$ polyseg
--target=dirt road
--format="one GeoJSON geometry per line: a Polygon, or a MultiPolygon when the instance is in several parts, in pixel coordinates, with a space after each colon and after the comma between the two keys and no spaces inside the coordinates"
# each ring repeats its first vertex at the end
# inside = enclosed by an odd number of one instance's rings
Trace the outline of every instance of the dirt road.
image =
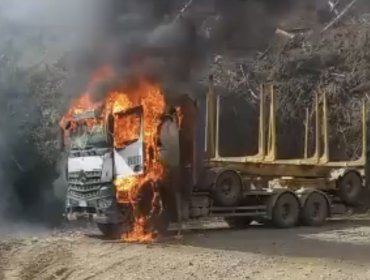
{"type": "Polygon", "coordinates": [[[129,244],[104,240],[97,235],[75,234],[70,232],[54,233],[36,237],[18,238],[3,237],[0,243],[0,279],[19,279],[23,280],[36,279],[74,279],[79,280],[112,279],[280,279],[370,279],[370,219],[361,219],[357,221],[334,221],[322,228],[298,228],[287,230],[280,230],[255,226],[239,231],[224,228],[214,230],[186,232],[182,241],[171,241],[159,244],[129,244]]]}

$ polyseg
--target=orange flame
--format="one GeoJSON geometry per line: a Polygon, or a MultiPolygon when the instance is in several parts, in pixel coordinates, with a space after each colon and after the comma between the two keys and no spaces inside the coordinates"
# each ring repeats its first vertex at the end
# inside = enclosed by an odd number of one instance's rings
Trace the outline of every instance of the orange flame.
{"type": "MultiPolygon", "coordinates": [[[[110,94],[107,100],[108,107],[108,111],[115,112],[123,111],[138,106],[142,106],[143,110],[144,134],[143,136],[145,145],[145,161],[144,165],[145,169],[144,175],[129,178],[117,179],[115,182],[118,203],[124,203],[128,201],[134,206],[134,201],[142,186],[148,181],[155,182],[159,181],[163,176],[164,170],[162,165],[159,160],[159,152],[157,148],[157,129],[160,124],[161,118],[165,108],[165,101],[159,85],[143,81],[141,81],[135,91],[126,93],[120,92],[114,92],[110,94]]],[[[120,126],[120,121],[115,118],[115,129],[114,142],[116,147],[122,147],[124,142],[133,138],[139,134],[140,120],[133,115],[128,123],[126,118],[124,125],[120,126]]],[[[132,231],[125,235],[123,239],[127,241],[147,241],[153,238],[153,232],[145,232],[145,228],[146,217],[138,216],[135,220],[132,231]]]]}
{"type": "Polygon", "coordinates": [[[93,75],[90,81],[87,86],[87,88],[84,93],[73,101],[70,106],[66,114],[62,118],[60,122],[60,126],[64,128],[68,121],[73,121],[74,115],[89,111],[93,111],[99,108],[103,103],[103,101],[99,102],[94,102],[91,98],[91,94],[94,89],[98,84],[98,83],[106,80],[113,77],[114,73],[112,68],[108,66],[104,66],[93,73],[93,75]]]}
{"type": "MultiPolygon", "coordinates": [[[[116,188],[117,200],[118,203],[130,203],[135,209],[135,200],[137,195],[144,184],[149,181],[155,184],[163,177],[164,169],[159,159],[159,151],[157,145],[158,129],[165,106],[165,100],[159,84],[142,80],[135,89],[126,92],[116,91],[110,92],[103,102],[97,103],[91,101],[90,94],[94,87],[100,80],[112,77],[113,73],[112,69],[108,67],[104,67],[95,73],[85,93],[71,104],[70,108],[61,121],[61,125],[72,119],[74,114],[97,109],[103,105],[102,115],[100,121],[104,120],[106,116],[113,113],[114,115],[114,147],[121,148],[125,146],[126,141],[132,140],[140,134],[140,118],[134,115],[129,115],[129,123],[126,117],[124,121],[119,118],[119,114],[114,114],[120,112],[139,106],[143,108],[143,138],[145,150],[144,167],[145,169],[143,175],[133,177],[116,179],[114,183],[116,188]]],[[[155,232],[147,232],[145,226],[147,218],[139,214],[135,215],[134,220],[133,229],[122,237],[126,241],[149,241],[153,239],[155,232]]]]}

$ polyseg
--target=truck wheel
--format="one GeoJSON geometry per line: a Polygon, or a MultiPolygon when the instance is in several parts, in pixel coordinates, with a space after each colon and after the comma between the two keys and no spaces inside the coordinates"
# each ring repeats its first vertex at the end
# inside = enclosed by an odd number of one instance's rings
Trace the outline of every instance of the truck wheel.
{"type": "Polygon", "coordinates": [[[324,225],[326,221],[330,211],[328,202],[324,194],[317,192],[312,192],[306,199],[302,209],[302,221],[304,225],[311,226],[319,226],[324,225]]]}
{"type": "Polygon", "coordinates": [[[155,193],[154,186],[155,183],[151,181],[147,181],[141,188],[137,193],[136,202],[136,210],[138,214],[146,218],[146,224],[145,228],[150,231],[154,231],[162,236],[167,235],[170,220],[167,208],[160,209],[161,199],[159,193],[155,193]]]}
{"type": "Polygon", "coordinates": [[[248,226],[253,220],[249,217],[226,217],[228,218],[224,218],[225,222],[229,225],[230,228],[243,228],[248,226]]]}
{"type": "Polygon", "coordinates": [[[106,224],[102,223],[97,223],[97,226],[100,231],[104,236],[105,237],[111,239],[120,239],[123,232],[122,231],[122,224],[116,224],[110,223],[106,224]]]}
{"type": "Polygon", "coordinates": [[[347,172],[343,177],[339,179],[337,183],[338,188],[339,196],[343,202],[350,206],[357,206],[360,202],[360,198],[362,191],[362,180],[360,176],[355,172],[347,172]]]}
{"type": "Polygon", "coordinates": [[[137,192],[135,200],[135,208],[136,214],[138,214],[142,216],[146,216],[149,215],[153,206],[152,203],[154,195],[154,189],[153,184],[155,184],[151,181],[146,181],[140,188],[137,192]]]}
{"type": "Polygon", "coordinates": [[[242,184],[240,178],[238,174],[232,171],[225,171],[219,175],[216,181],[215,187],[213,192],[216,205],[223,206],[237,206],[241,197],[242,193],[242,184]]]}
{"type": "Polygon", "coordinates": [[[283,228],[287,228],[295,226],[298,222],[300,214],[300,204],[298,199],[293,193],[287,192],[283,192],[285,193],[280,194],[275,203],[272,209],[272,222],[276,227],[283,228]]]}
{"type": "Polygon", "coordinates": [[[160,236],[167,236],[169,233],[168,229],[169,227],[170,221],[168,213],[166,209],[164,209],[163,212],[156,215],[152,217],[152,226],[154,231],[160,236]]]}

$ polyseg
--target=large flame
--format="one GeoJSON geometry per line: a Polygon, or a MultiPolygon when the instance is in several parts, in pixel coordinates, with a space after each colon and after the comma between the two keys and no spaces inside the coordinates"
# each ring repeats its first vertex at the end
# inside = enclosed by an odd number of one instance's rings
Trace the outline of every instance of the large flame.
{"type": "MultiPolygon", "coordinates": [[[[159,154],[157,145],[158,129],[163,112],[165,108],[165,101],[159,85],[151,83],[142,80],[133,92],[112,92],[108,97],[107,101],[108,111],[115,112],[124,111],[141,105],[143,109],[145,156],[145,170],[144,175],[126,178],[118,179],[115,182],[118,203],[130,202],[134,208],[137,195],[144,184],[150,181],[155,185],[163,176],[163,167],[159,160],[159,154]]],[[[134,116],[130,116],[133,120],[120,126],[120,121],[116,118],[114,141],[116,147],[121,147],[124,141],[132,138],[137,132],[136,130],[140,128],[138,121],[134,116]]],[[[145,225],[147,217],[143,216],[134,210],[135,216],[135,220],[132,231],[123,236],[124,240],[129,241],[145,241],[152,240],[154,232],[146,232],[145,225]]]]}
{"type": "MultiPolygon", "coordinates": [[[[62,128],[65,122],[73,119],[73,114],[94,110],[103,106],[101,121],[109,114],[125,111],[129,109],[141,106],[143,110],[144,144],[145,149],[144,166],[145,169],[143,175],[133,177],[116,179],[114,183],[116,188],[117,198],[118,203],[130,203],[135,209],[135,200],[140,190],[144,184],[151,182],[154,186],[163,176],[164,170],[162,165],[159,160],[159,153],[157,145],[158,129],[165,106],[165,100],[159,84],[144,80],[140,81],[134,89],[125,92],[117,91],[109,92],[104,100],[98,103],[91,101],[90,94],[97,82],[103,79],[110,78],[113,73],[110,67],[104,67],[95,73],[85,93],[71,104],[70,108],[61,121],[62,128]]],[[[129,115],[130,121],[121,122],[118,117],[114,115],[115,120],[114,131],[114,146],[121,149],[126,141],[137,135],[140,124],[140,120],[133,115],[129,115]]],[[[146,230],[145,226],[147,218],[134,210],[134,222],[132,230],[128,233],[123,235],[123,239],[127,241],[148,241],[153,239],[154,232],[146,230]]]]}
{"type": "MultiPolygon", "coordinates": [[[[114,72],[112,68],[108,66],[104,66],[93,73],[91,80],[90,80],[84,93],[74,100],[71,104],[66,114],[62,118],[60,122],[60,126],[64,128],[68,121],[72,121],[72,126],[73,124],[74,115],[82,113],[89,111],[93,111],[97,109],[103,105],[103,101],[98,102],[94,102],[91,98],[91,94],[93,90],[97,87],[98,83],[104,81],[113,77],[114,76],[114,72]]],[[[94,122],[97,120],[89,120],[89,122],[94,122]]],[[[93,123],[90,124],[93,125],[93,123]]]]}

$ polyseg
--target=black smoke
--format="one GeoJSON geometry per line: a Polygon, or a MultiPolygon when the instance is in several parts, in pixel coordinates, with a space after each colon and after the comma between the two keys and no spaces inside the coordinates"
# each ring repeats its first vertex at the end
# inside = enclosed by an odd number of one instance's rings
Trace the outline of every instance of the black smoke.
{"type": "MultiPolygon", "coordinates": [[[[130,84],[133,80],[143,78],[160,81],[168,93],[178,89],[179,85],[185,85],[193,79],[193,71],[206,59],[205,42],[201,37],[194,22],[186,16],[178,16],[184,1],[170,1],[166,0],[156,1],[141,0],[137,1],[124,1],[110,0],[107,4],[110,8],[105,18],[105,23],[97,36],[99,40],[94,52],[89,54],[90,58],[85,58],[95,69],[102,65],[109,65],[114,68],[116,75],[116,80],[113,86],[125,84],[130,84]]],[[[104,96],[105,91],[95,91],[94,98],[98,99],[104,96]]]]}
{"type": "MultiPolygon", "coordinates": [[[[94,34],[94,42],[90,52],[78,55],[79,59],[73,68],[80,67],[93,71],[103,65],[109,65],[114,67],[117,77],[111,86],[115,87],[144,76],[161,82],[167,94],[182,91],[189,93],[196,88],[200,76],[204,76],[213,55],[217,53],[237,51],[247,52],[266,47],[274,34],[278,22],[295,7],[308,1],[304,0],[297,1],[285,0],[274,1],[266,0],[262,1],[248,0],[200,0],[196,1],[180,0],[109,0],[104,2],[103,13],[100,18],[102,23],[94,34]],[[207,26],[207,19],[215,19],[214,24],[207,26]],[[181,13],[182,9],[191,3],[185,11],[181,13]]],[[[96,99],[102,98],[109,87],[99,87],[92,96],[96,99]]]]}

